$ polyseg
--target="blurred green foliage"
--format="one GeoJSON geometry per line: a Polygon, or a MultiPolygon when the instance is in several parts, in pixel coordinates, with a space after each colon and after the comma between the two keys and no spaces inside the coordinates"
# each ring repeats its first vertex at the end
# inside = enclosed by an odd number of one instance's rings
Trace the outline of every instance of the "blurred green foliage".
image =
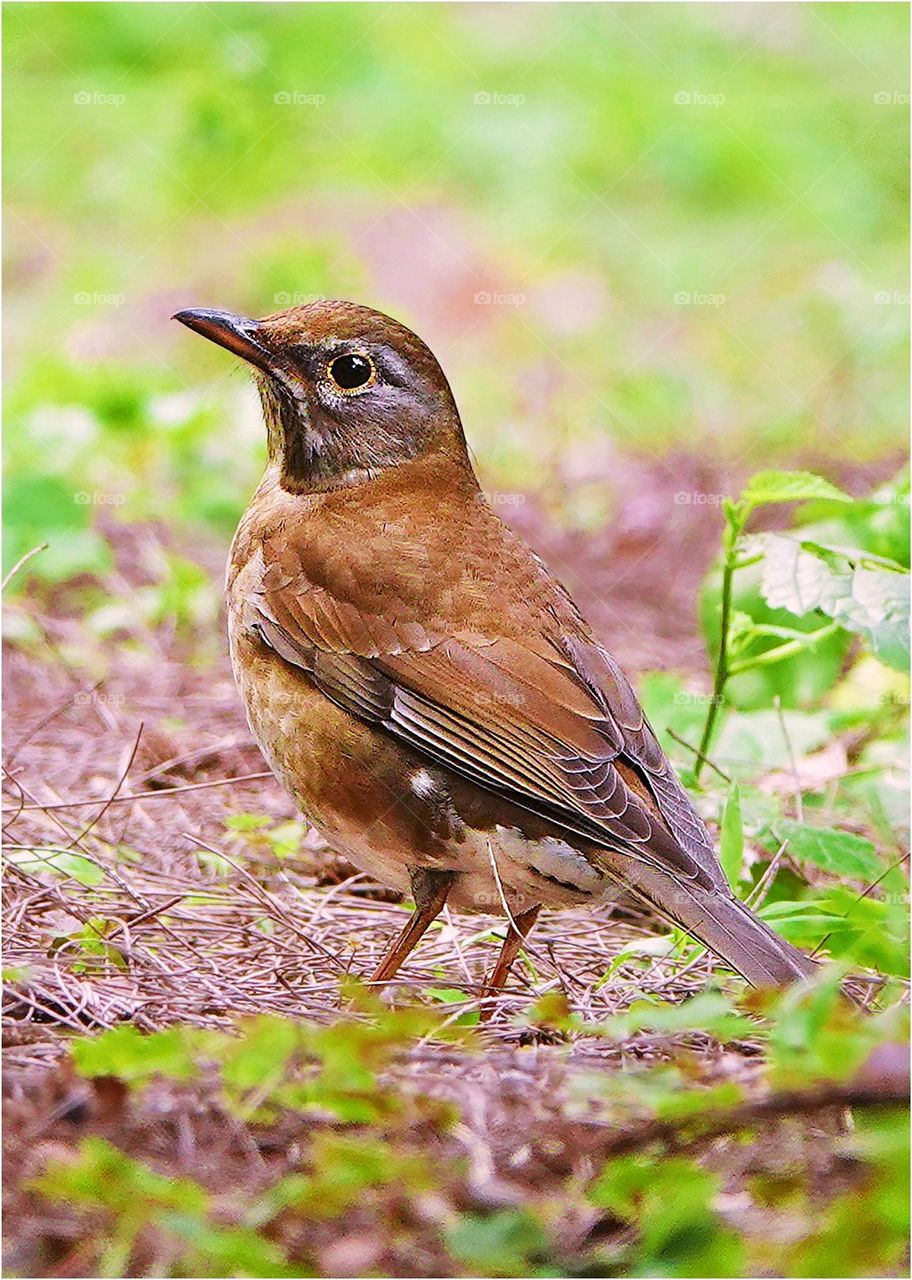
{"type": "Polygon", "coordinates": [[[532,490],[589,455],[608,460],[613,449],[698,450],[752,467],[805,453],[860,466],[902,446],[907,418],[906,339],[907,10],[902,5],[214,5],[11,5],[4,8],[8,563],[48,534],[53,546],[31,569],[52,579],[104,566],[106,549],[92,529],[101,508],[229,530],[253,482],[262,448],[255,404],[226,358],[167,322],[177,306],[210,303],[261,314],[315,295],[348,296],[391,310],[431,339],[449,372],[487,478],[495,485],[532,490]]]}
{"type": "MultiPolygon", "coordinates": [[[[362,1012],[325,1028],[271,1016],[247,1019],[229,1033],[183,1027],[146,1035],[129,1026],[72,1042],[75,1070],[88,1078],[119,1079],[140,1093],[165,1077],[177,1087],[217,1071],[224,1105],[235,1116],[288,1122],[304,1106],[314,1123],[297,1128],[295,1169],[269,1181],[252,1200],[224,1190],[217,1197],[189,1177],[167,1178],[98,1137],[86,1139],[66,1157],[53,1154],[31,1186],[41,1198],[92,1210],[105,1227],[96,1242],[98,1275],[126,1275],[138,1246],[153,1247],[164,1275],[292,1276],[314,1274],[306,1227],[332,1218],[344,1233],[347,1220],[385,1230],[390,1217],[400,1238],[420,1229],[421,1216],[402,1207],[432,1205],[444,1224],[440,1243],[450,1260],[442,1273],[489,1276],[632,1275],[695,1276],[885,1274],[899,1263],[907,1236],[908,1129],[899,1113],[859,1113],[857,1127],[841,1140],[850,1181],[822,1198],[805,1185],[800,1166],[783,1160],[781,1151],[755,1146],[750,1191],[741,1190],[737,1203],[764,1210],[760,1230],[744,1236],[726,1217],[723,1176],[702,1165],[698,1145],[716,1134],[743,1140],[761,1126],[751,1112],[738,1110],[752,1095],[733,1079],[711,1088],[695,1088],[684,1048],[675,1063],[631,1063],[629,1071],[588,1077],[590,1114],[642,1135],[631,1154],[618,1154],[560,1181],[549,1195],[516,1207],[464,1208],[459,1162],[439,1158],[440,1143],[460,1116],[411,1088],[406,1106],[392,1105],[382,1068],[433,1030],[440,1017],[427,1009],[384,1010],[374,995],[351,988],[362,1012]],[[572,1253],[561,1242],[560,1222],[596,1209],[603,1229],[572,1253]],[[858,1235],[852,1214],[864,1225],[865,1253],[854,1257],[858,1235]],[[359,1114],[339,1110],[341,1096],[357,1096],[359,1114]],[[851,1265],[831,1264],[850,1241],[851,1265]]],[[[763,1022],[748,996],[740,1009],[716,992],[677,1005],[644,1000],[599,1028],[624,1039],[637,1029],[682,1036],[694,1030],[726,1041],[762,1038],[767,1048],[766,1078],[777,1089],[818,1088],[851,1078],[877,1045],[892,1046],[907,1028],[904,1010],[862,1016],[841,999],[832,972],[810,989],[766,996],[763,1022]]],[[[539,1013],[553,1026],[560,1017],[553,1002],[539,1013]]],[[[562,1022],[569,1037],[582,1026],[572,1017],[562,1022]]],[[[461,1033],[463,1048],[471,1049],[471,1033],[461,1033]]]]}

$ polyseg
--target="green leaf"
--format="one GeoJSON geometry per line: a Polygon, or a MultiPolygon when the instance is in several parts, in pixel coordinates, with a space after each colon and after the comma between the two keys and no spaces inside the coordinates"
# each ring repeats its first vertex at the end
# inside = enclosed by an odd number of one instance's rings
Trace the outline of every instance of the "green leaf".
{"type": "Polygon", "coordinates": [[[280,858],[293,857],[299,853],[302,838],[305,833],[304,823],[293,819],[275,826],[266,833],[266,837],[275,855],[280,858]]]}
{"type": "Polygon", "coordinates": [[[311,1173],[294,1173],[287,1175],[267,1189],[248,1221],[257,1224],[270,1220],[290,1206],[302,1217],[319,1220],[338,1217],[343,1211],[358,1203],[367,1188],[395,1187],[398,1191],[420,1192],[434,1186],[434,1173],[424,1156],[416,1152],[400,1151],[384,1137],[371,1138],[366,1132],[353,1136],[324,1131],[314,1138],[310,1152],[311,1173]]]}
{"type": "Polygon", "coordinates": [[[669,1120],[700,1116],[722,1109],[732,1107],[743,1101],[744,1091],[741,1085],[733,1079],[728,1079],[708,1088],[694,1088],[692,1084],[681,1087],[666,1096],[657,1098],[654,1107],[656,1116],[661,1119],[669,1120]]]}
{"type": "Polygon", "coordinates": [[[829,964],[822,967],[811,983],[791,987],[780,993],[775,1007],[769,1010],[769,1025],[766,1049],[768,1064],[768,1083],[775,1088],[795,1088],[819,1080],[848,1080],[854,1075],[878,1045],[894,1044],[898,1049],[908,1038],[908,1010],[900,1004],[883,1011],[857,1009],[844,998],[840,985],[846,965],[829,964]]]}
{"type": "Polygon", "coordinates": [[[752,542],[763,549],[761,588],[765,601],[773,608],[784,608],[799,617],[818,609],[831,615],[833,601],[844,595],[844,586],[840,580],[844,575],[836,573],[826,557],[811,554],[798,539],[784,534],[768,533],[757,536],[752,542]]]}
{"type": "Polygon", "coordinates": [[[868,966],[881,972],[907,976],[909,967],[909,927],[908,894],[901,895],[900,900],[860,894],[843,885],[834,885],[806,901],[782,901],[765,904],[759,911],[760,916],[791,942],[812,951],[825,943],[825,952],[853,966],[868,966]]]}
{"type": "Polygon", "coordinates": [[[843,628],[864,637],[873,653],[896,669],[906,670],[909,666],[909,574],[860,550],[828,547],[814,541],[802,540],[780,534],[765,534],[756,539],[764,551],[761,575],[761,592],[771,608],[784,608],[799,617],[817,611],[829,616],[843,628]]]}
{"type": "Polygon", "coordinates": [[[240,813],[231,815],[224,819],[224,826],[229,830],[243,833],[261,830],[269,826],[271,821],[268,815],[249,813],[240,813]]]}
{"type": "Polygon", "coordinates": [[[907,671],[910,666],[909,639],[910,617],[909,575],[857,566],[853,575],[852,592],[846,605],[835,617],[846,629],[860,634],[867,639],[873,653],[896,670],[907,671]]]}
{"type": "Polygon", "coordinates": [[[178,1079],[190,1079],[198,1073],[192,1055],[192,1032],[189,1028],[175,1027],[149,1035],[141,1033],[135,1026],[126,1025],[111,1029],[96,1037],[79,1039],[72,1042],[71,1053],[77,1072],[86,1077],[115,1076],[131,1084],[143,1084],[158,1075],[178,1079]]]}
{"type": "Polygon", "coordinates": [[[765,471],[751,477],[741,496],[741,501],[749,503],[752,507],[817,499],[826,499],[850,504],[853,498],[821,477],[809,472],[765,471]]]}
{"type": "Polygon", "coordinates": [[[762,790],[759,786],[742,783],[739,787],[739,805],[743,830],[746,836],[755,837],[768,830],[771,825],[780,815],[782,808],[781,800],[777,794],[762,790]]]}
{"type": "Polygon", "coordinates": [[[32,874],[44,872],[71,878],[84,885],[93,886],[100,884],[105,877],[105,872],[101,866],[77,853],[51,847],[39,849],[11,849],[6,853],[9,861],[32,874]]]}
{"type": "Polygon", "coordinates": [[[823,1207],[811,1235],[800,1239],[782,1264],[781,1274],[812,1277],[832,1275],[894,1275],[907,1269],[909,1226],[909,1129],[907,1108],[896,1108],[884,1111],[860,1111],[855,1119],[856,1131],[844,1144],[844,1155],[865,1175],[854,1178],[851,1188],[823,1207]]]}
{"type": "Polygon", "coordinates": [[[624,1040],[641,1031],[661,1032],[673,1034],[697,1030],[707,1032],[722,1041],[759,1034],[760,1029],[749,1019],[735,1012],[726,998],[719,992],[705,992],[688,999],[674,1003],[644,999],[636,1001],[623,1013],[612,1015],[595,1024],[586,1025],[587,1032],[618,1040],[624,1040]]]}
{"type": "MultiPolygon", "coordinates": [[[[666,672],[649,672],[644,675],[639,683],[638,696],[642,707],[654,730],[663,742],[663,746],[674,756],[679,754],[683,748],[670,736],[670,731],[690,742],[697,742],[710,698],[707,693],[688,688],[678,677],[666,672]]],[[[686,758],[692,764],[692,754],[686,758]]]]}
{"type": "MultiPolygon", "coordinates": [[[[802,649],[772,666],[751,668],[731,678],[726,688],[726,697],[733,706],[743,710],[769,708],[776,694],[785,708],[815,705],[839,677],[851,636],[841,630],[815,643],[814,647],[802,649]]],[[[747,615],[758,625],[790,627],[801,632],[818,631],[825,620],[815,613],[800,618],[784,609],[771,609],[761,592],[762,556],[759,561],[734,573],[734,603],[740,636],[738,652],[732,656],[743,660],[748,634],[756,636],[747,651],[752,656],[759,656],[782,643],[774,636],[757,635],[737,614],[747,615]]],[[[720,574],[717,567],[708,576],[701,590],[701,621],[713,659],[718,651],[720,574]]]]}
{"type": "Polygon", "coordinates": [[[199,1215],[166,1212],[160,1216],[160,1225],[185,1241],[189,1248],[182,1270],[186,1274],[203,1277],[235,1276],[265,1278],[272,1280],[307,1276],[313,1273],[291,1265],[275,1243],[252,1229],[213,1223],[199,1215]]]}
{"type": "Polygon", "coordinates": [[[780,714],[771,709],[728,714],[711,753],[712,759],[729,773],[748,778],[767,774],[772,770],[789,768],[791,763],[790,743],[796,758],[800,758],[820,748],[830,739],[830,726],[827,714],[787,710],[780,714]],[[783,720],[789,737],[787,741],[783,731],[783,720]]]}
{"type": "Polygon", "coordinates": [[[43,473],[39,475],[28,473],[8,477],[4,497],[4,573],[31,547],[47,542],[49,548],[31,560],[27,569],[11,584],[14,591],[23,590],[32,574],[46,581],[59,582],[80,573],[99,573],[110,568],[112,561],[110,549],[104,539],[91,525],[93,508],[81,499],[84,494],[75,494],[71,485],[63,478],[43,473]]]}
{"type": "Polygon", "coordinates": [[[609,1160],[589,1190],[589,1200],[630,1224],[640,1234],[640,1252],[633,1274],[677,1277],[736,1276],[745,1274],[743,1251],[737,1236],[724,1226],[713,1206],[720,1189],[720,1178],[689,1159],[638,1154],[609,1160]]]}
{"type": "Polygon", "coordinates": [[[542,1227],[529,1211],[524,1209],[503,1209],[489,1215],[465,1214],[446,1232],[446,1243],[452,1256],[470,1268],[473,1275],[526,1276],[542,1274],[536,1267],[536,1260],[548,1253],[548,1241],[542,1227]]]}
{"type": "Polygon", "coordinates": [[[264,1014],[245,1020],[240,1024],[241,1036],[226,1046],[222,1063],[222,1078],[228,1090],[242,1092],[253,1088],[262,1089],[267,1082],[278,1082],[284,1075],[288,1061],[305,1043],[304,1028],[289,1019],[264,1014]]]}
{"type": "Polygon", "coordinates": [[[188,1179],[166,1177],[130,1157],[103,1139],[91,1136],[80,1143],[76,1158],[63,1158],[50,1161],[42,1174],[31,1182],[30,1187],[50,1199],[92,1207],[105,1208],[121,1215],[139,1209],[150,1218],[155,1209],[168,1208],[190,1213],[202,1213],[208,1206],[208,1195],[200,1185],[188,1179]]]}
{"type": "Polygon", "coordinates": [[[788,841],[790,855],[801,862],[809,862],[835,874],[865,881],[874,881],[885,869],[871,841],[856,834],[828,828],[818,827],[787,819],[780,819],[774,823],[772,830],[778,842],[788,841]]]}
{"type": "Polygon", "coordinates": [[[719,854],[720,862],[730,885],[733,889],[737,888],[743,863],[744,837],[741,815],[739,787],[736,783],[730,787],[722,818],[719,854]]]}

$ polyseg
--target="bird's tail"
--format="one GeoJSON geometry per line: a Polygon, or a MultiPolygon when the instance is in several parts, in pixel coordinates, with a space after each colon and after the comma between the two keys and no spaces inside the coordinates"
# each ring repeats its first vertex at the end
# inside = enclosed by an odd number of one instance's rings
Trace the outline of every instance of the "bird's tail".
{"type": "Polygon", "coordinates": [[[780,936],[753,913],[749,907],[733,896],[725,883],[708,889],[678,880],[657,867],[640,863],[633,866],[628,858],[624,878],[626,884],[636,895],[708,948],[753,986],[783,986],[809,979],[818,971],[817,963],[780,936]]]}

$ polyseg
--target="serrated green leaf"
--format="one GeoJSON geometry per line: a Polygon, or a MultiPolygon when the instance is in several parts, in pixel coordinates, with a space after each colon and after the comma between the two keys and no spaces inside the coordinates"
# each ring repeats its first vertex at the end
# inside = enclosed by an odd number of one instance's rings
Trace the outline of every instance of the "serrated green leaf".
{"type": "Polygon", "coordinates": [[[824,546],[819,543],[778,534],[765,534],[754,540],[764,551],[761,574],[761,593],[771,608],[783,608],[800,617],[814,611],[824,613],[846,630],[862,636],[874,654],[896,669],[905,670],[909,668],[909,575],[892,564],[859,550],[824,546]]]}
{"type": "Polygon", "coordinates": [[[835,874],[871,882],[883,872],[883,865],[871,841],[853,833],[811,825],[787,819],[781,819],[773,824],[773,833],[778,841],[788,840],[790,855],[801,862],[809,862],[835,874]]]}
{"type": "Polygon", "coordinates": [[[867,639],[873,653],[895,669],[906,671],[910,665],[909,645],[910,617],[909,575],[869,569],[859,565],[854,571],[852,592],[849,603],[836,618],[846,629],[859,633],[867,639]]]}
{"type": "Polygon", "coordinates": [[[848,573],[839,574],[824,558],[804,549],[799,539],[783,534],[762,534],[752,541],[762,549],[761,591],[766,602],[773,608],[784,608],[799,617],[818,609],[832,616],[833,604],[845,594],[847,587],[843,580],[848,573]]]}
{"type": "Polygon", "coordinates": [[[852,497],[821,477],[809,472],[775,471],[763,471],[752,476],[740,498],[754,507],[765,505],[817,499],[828,499],[834,501],[849,503],[853,501],[852,497]]]}

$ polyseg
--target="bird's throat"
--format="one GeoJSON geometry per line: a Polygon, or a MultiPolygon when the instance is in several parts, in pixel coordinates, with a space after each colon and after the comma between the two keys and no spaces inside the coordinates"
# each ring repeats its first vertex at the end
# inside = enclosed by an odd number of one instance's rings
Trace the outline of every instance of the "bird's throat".
{"type": "Polygon", "coordinates": [[[305,401],[271,378],[258,379],[264,419],[266,423],[269,461],[277,465],[280,486],[288,492],[299,494],[315,493],[362,483],[376,474],[376,469],[353,448],[347,435],[321,430],[305,401]]]}

